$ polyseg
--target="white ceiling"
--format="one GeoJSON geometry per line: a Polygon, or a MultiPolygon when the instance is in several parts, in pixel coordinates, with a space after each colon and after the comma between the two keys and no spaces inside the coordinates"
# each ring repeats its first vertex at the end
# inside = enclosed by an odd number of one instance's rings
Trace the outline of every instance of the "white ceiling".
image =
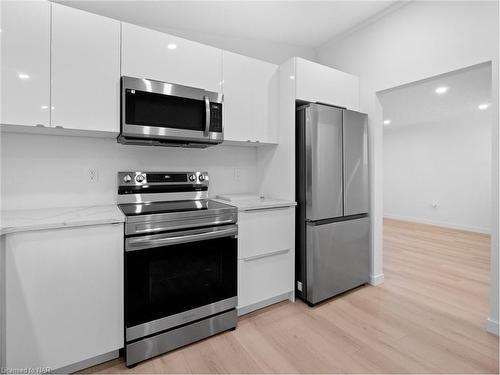
{"type": "Polygon", "coordinates": [[[173,29],[222,36],[246,38],[283,43],[299,46],[314,48],[345,32],[380,16],[402,5],[403,1],[386,0],[380,1],[258,1],[184,1],[114,0],[91,1],[87,0],[54,0],[68,5],[95,13],[147,27],[158,29],[173,29]]]}
{"type": "MultiPolygon", "coordinates": [[[[405,125],[420,124],[439,121],[441,119],[455,117],[478,110],[478,105],[484,103],[491,103],[491,66],[488,62],[466,69],[389,90],[379,94],[379,98],[383,108],[384,119],[391,119],[391,124],[385,126],[385,130],[405,125]],[[440,95],[436,94],[435,89],[443,86],[450,88],[447,92],[440,95]]],[[[488,113],[491,107],[483,112],[488,113]]]]}

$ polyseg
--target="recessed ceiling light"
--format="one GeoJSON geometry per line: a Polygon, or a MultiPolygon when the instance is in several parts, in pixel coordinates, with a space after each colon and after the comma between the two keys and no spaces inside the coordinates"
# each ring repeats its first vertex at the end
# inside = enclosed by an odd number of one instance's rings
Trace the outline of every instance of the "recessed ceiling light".
{"type": "Polygon", "coordinates": [[[443,94],[447,92],[449,88],[445,86],[440,86],[442,87],[437,87],[435,90],[436,93],[439,94],[443,94]]]}
{"type": "Polygon", "coordinates": [[[177,45],[173,43],[171,43],[167,45],[167,48],[171,50],[175,50],[177,47],[177,45]]]}
{"type": "Polygon", "coordinates": [[[382,122],[384,123],[382,124],[387,125],[391,124],[391,120],[389,119],[387,119],[382,122]]]}
{"type": "Polygon", "coordinates": [[[290,75],[290,77],[289,77],[292,81],[293,79],[294,81],[295,77],[294,75],[290,75]]]}
{"type": "Polygon", "coordinates": [[[48,107],[47,105],[43,105],[42,104],[41,109],[45,110],[49,108],[48,107]]]}
{"type": "Polygon", "coordinates": [[[484,110],[488,108],[490,105],[488,103],[485,103],[478,105],[478,109],[480,110],[484,110]]]}
{"type": "Polygon", "coordinates": [[[18,76],[19,79],[25,80],[30,78],[31,77],[27,74],[23,73],[19,73],[18,76]]]}

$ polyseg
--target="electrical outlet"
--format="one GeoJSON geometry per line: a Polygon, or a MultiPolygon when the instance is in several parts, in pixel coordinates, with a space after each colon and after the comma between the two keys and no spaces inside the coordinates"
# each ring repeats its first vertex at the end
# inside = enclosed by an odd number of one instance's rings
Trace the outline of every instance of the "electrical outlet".
{"type": "Polygon", "coordinates": [[[91,183],[98,183],[99,179],[99,172],[98,168],[90,168],[88,171],[88,182],[91,183]]]}
{"type": "Polygon", "coordinates": [[[297,290],[299,291],[303,291],[303,286],[302,282],[298,281],[297,282],[297,290]]]}
{"type": "Polygon", "coordinates": [[[233,175],[233,179],[236,181],[239,181],[241,176],[241,170],[239,168],[235,168],[234,171],[233,175]]]}

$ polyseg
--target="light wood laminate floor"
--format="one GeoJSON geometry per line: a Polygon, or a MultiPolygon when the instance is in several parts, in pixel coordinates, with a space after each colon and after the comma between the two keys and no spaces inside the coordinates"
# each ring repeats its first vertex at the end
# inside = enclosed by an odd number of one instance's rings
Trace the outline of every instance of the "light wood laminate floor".
{"type": "Polygon", "coordinates": [[[385,282],[377,287],[365,286],[311,309],[302,302],[284,302],[242,317],[235,331],[227,332],[144,362],[129,370],[125,366],[122,358],[91,368],[86,372],[103,373],[393,373],[499,373],[498,354],[499,342],[497,337],[484,331],[488,311],[489,273],[489,236],[485,235],[387,219],[384,225],[384,262],[385,282]]]}

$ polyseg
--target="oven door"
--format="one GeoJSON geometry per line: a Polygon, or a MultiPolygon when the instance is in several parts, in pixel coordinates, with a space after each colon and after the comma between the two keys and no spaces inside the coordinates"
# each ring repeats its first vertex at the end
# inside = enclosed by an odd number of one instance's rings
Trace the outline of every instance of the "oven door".
{"type": "Polygon", "coordinates": [[[122,99],[122,118],[121,137],[127,138],[146,139],[165,141],[211,143],[221,143],[223,139],[222,116],[222,94],[195,88],[151,80],[141,79],[123,76],[121,81],[122,99]]]}
{"type": "Polygon", "coordinates": [[[125,243],[125,304],[126,342],[130,341],[235,308],[237,303],[237,224],[191,230],[126,238],[125,243]]]}

